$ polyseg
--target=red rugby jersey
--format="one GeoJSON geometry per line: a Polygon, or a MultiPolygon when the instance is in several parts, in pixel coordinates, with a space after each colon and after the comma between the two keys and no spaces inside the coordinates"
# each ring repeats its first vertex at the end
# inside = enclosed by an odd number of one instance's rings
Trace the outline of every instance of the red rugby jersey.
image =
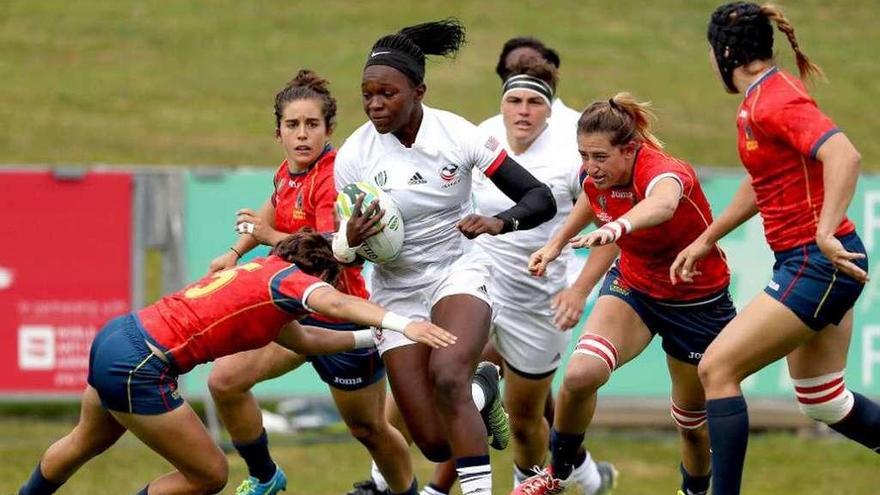
{"type": "Polygon", "coordinates": [[[258,258],[233,268],[209,275],[139,311],[137,315],[149,335],[167,349],[181,373],[185,373],[195,366],[229,354],[262,347],[273,341],[283,326],[293,320],[306,316],[309,312],[304,303],[311,291],[327,284],[315,277],[305,274],[294,265],[276,256],[258,258]]]}
{"type": "MultiPolygon", "coordinates": [[[[824,199],[823,166],[816,158],[817,151],[827,139],[840,131],[830,119],[820,111],[800,80],[774,67],[764,74],[749,87],[740,106],[737,118],[739,156],[749,174],[763,221],[766,238],[772,250],[778,252],[814,242],[820,214],[824,199]]],[[[854,225],[846,216],[836,230],[836,235],[844,235],[855,231],[854,225]]]]}
{"type": "Polygon", "coordinates": [[[672,285],[669,279],[669,268],[679,252],[699,236],[712,221],[711,209],[692,168],[688,164],[644,143],[637,152],[630,184],[603,190],[598,189],[591,178],[582,171],[582,185],[599,223],[604,224],[622,216],[646,196],[658,181],[667,177],[675,178],[682,184],[683,195],[672,218],[663,224],[624,235],[616,242],[621,251],[619,265],[622,278],[629,286],[656,299],[682,301],[698,299],[718,292],[729,284],[729,271],[721,249],[717,248],[697,264],[697,268],[702,274],[694,278],[694,283],[672,285]]]}
{"type": "MultiPolygon", "coordinates": [[[[336,231],[335,204],[337,193],[334,180],[334,163],[337,152],[328,146],[314,164],[305,172],[294,174],[290,172],[287,159],[280,165],[274,177],[274,189],[271,200],[275,208],[275,229],[282,232],[295,233],[307,227],[321,233],[332,233],[336,231]]],[[[342,269],[337,286],[340,291],[366,299],[370,298],[359,266],[349,266],[342,269]]],[[[315,318],[327,321],[335,321],[316,314],[315,318]]]]}

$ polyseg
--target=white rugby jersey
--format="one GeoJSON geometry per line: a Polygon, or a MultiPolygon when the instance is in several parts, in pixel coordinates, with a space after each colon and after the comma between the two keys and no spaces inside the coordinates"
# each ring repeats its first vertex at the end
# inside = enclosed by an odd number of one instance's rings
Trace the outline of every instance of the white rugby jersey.
{"type": "MultiPolygon", "coordinates": [[[[579,178],[581,160],[575,138],[576,133],[554,125],[549,125],[522,155],[517,155],[512,152],[507,141],[502,119],[496,115],[478,126],[488,134],[498,136],[510,156],[539,180],[549,186],[556,200],[557,212],[554,218],[531,230],[513,232],[498,236],[479,236],[475,241],[490,257],[494,268],[491,292],[493,299],[503,304],[542,314],[553,314],[550,303],[552,296],[567,286],[567,265],[572,255],[571,249],[566,247],[559,259],[549,265],[545,276],[541,278],[531,276],[527,271],[529,255],[544,245],[561,226],[570,212],[582,189],[579,178]]],[[[478,172],[474,177],[473,193],[477,214],[492,215],[511,207],[514,203],[488,179],[478,172]]]]}
{"type": "Polygon", "coordinates": [[[412,148],[405,148],[393,134],[379,134],[371,122],[367,122],[348,137],[337,153],[334,172],[337,191],[352,182],[365,181],[374,184],[392,197],[403,216],[405,235],[402,252],[395,260],[375,266],[374,276],[380,277],[382,287],[404,287],[439,275],[457,259],[473,248],[456,227],[459,219],[472,212],[471,192],[473,168],[491,176],[504,160],[506,153],[498,138],[485,134],[473,124],[458,115],[423,105],[423,118],[412,148]]]}

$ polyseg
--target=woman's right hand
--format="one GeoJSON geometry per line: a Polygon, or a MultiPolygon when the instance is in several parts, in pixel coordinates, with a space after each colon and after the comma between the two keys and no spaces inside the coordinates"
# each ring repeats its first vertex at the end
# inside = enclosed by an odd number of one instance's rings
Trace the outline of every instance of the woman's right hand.
{"type": "Polygon", "coordinates": [[[377,234],[382,230],[384,226],[381,221],[386,212],[380,208],[378,199],[373,201],[366,209],[363,209],[363,201],[365,196],[363,193],[358,195],[353,210],[352,214],[347,223],[347,227],[346,234],[349,246],[353,247],[360,246],[364,240],[377,234]]]}
{"type": "Polygon", "coordinates": [[[545,246],[530,255],[528,269],[533,276],[540,277],[544,275],[547,265],[559,257],[561,250],[546,244],[545,246]]]}
{"type": "Polygon", "coordinates": [[[210,262],[208,274],[212,274],[222,270],[229,269],[235,267],[238,260],[238,255],[230,249],[222,255],[216,257],[210,262]]]}
{"type": "Polygon", "coordinates": [[[714,247],[714,244],[707,243],[701,235],[681,251],[671,265],[669,271],[670,281],[674,286],[679,280],[686,283],[693,283],[693,277],[702,274],[695,267],[697,262],[709,254],[714,247]]]}
{"type": "Polygon", "coordinates": [[[412,321],[404,329],[403,334],[411,340],[425,344],[433,348],[448,347],[456,342],[457,337],[444,329],[427,321],[412,321]]]}

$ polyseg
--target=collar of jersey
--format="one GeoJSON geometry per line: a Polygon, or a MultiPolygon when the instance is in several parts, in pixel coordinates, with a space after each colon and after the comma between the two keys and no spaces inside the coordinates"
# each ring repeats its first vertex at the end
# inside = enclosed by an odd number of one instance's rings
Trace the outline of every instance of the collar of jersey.
{"type": "Polygon", "coordinates": [[[305,175],[309,173],[312,169],[326,154],[332,150],[332,145],[329,143],[327,143],[321,153],[304,171],[300,172],[290,172],[289,162],[286,158],[284,161],[284,164],[289,176],[292,177],[297,177],[305,175]]]}
{"type": "Polygon", "coordinates": [[[379,134],[379,139],[387,146],[396,147],[402,149],[418,149],[433,155],[439,154],[434,144],[424,142],[432,134],[436,126],[434,110],[426,105],[422,104],[423,112],[422,121],[413,144],[410,148],[405,147],[393,133],[379,134]]]}
{"type": "Polygon", "coordinates": [[[779,71],[778,66],[772,66],[761,73],[756,80],[751,83],[746,89],[744,97],[746,98],[751,94],[752,90],[761,84],[767,79],[774,74],[779,71]]]}

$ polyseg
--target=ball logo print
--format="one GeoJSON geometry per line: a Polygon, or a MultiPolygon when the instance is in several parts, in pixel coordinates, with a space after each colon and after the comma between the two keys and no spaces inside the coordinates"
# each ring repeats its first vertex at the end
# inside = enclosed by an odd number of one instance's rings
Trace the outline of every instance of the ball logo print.
{"type": "MultiPolygon", "coordinates": [[[[336,212],[340,219],[346,221],[353,216],[355,205],[359,196],[363,194],[362,212],[367,209],[374,200],[378,200],[380,208],[386,212],[381,221],[382,228],[378,233],[364,240],[363,244],[357,249],[357,254],[373,263],[382,263],[394,260],[400,253],[402,249],[404,236],[404,227],[401,215],[392,197],[372,184],[365,182],[358,182],[344,186],[336,198],[336,212]]],[[[376,178],[385,173],[381,172],[376,178]]]]}

